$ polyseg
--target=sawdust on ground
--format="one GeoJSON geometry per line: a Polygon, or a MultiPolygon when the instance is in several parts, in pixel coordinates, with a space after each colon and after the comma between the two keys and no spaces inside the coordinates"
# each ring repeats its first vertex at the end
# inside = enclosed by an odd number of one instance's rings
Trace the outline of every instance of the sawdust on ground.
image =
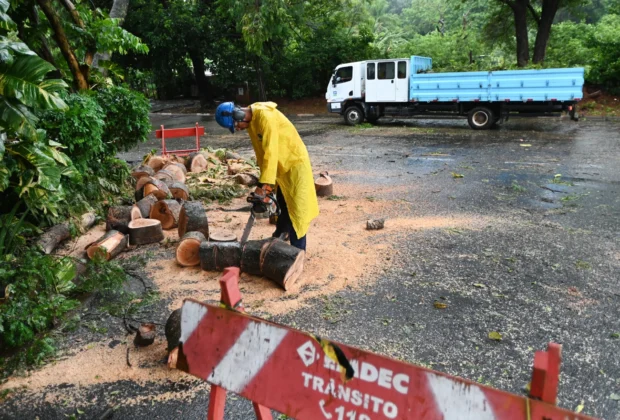
{"type": "MultiPolygon", "coordinates": [[[[411,213],[402,207],[410,205],[400,200],[367,199],[376,191],[372,188],[351,184],[338,184],[334,194],[347,198],[336,200],[320,199],[320,216],[314,220],[308,234],[308,250],[303,273],[297,282],[287,291],[280,290],[273,282],[256,276],[242,275],[240,286],[247,312],[267,316],[285,313],[304,307],[310,299],[335,293],[346,287],[355,288],[373,280],[383,270],[398,246],[396,239],[399,235],[418,230],[457,228],[479,229],[489,224],[489,220],[476,215],[404,217],[411,213]],[[386,218],[385,229],[376,231],[365,230],[366,220],[377,217],[386,218]]],[[[59,389],[52,386],[67,383],[78,385],[75,398],[79,397],[79,387],[128,380],[143,384],[165,380],[178,380],[188,376],[180,372],[169,370],[164,363],[166,343],[162,333],[158,341],[146,348],[134,349],[130,337],[119,337],[120,344],[113,348],[108,347],[109,341],[92,343],[25,377],[15,377],[0,386],[0,390],[10,388],[27,388],[30,392],[46,388],[46,400],[56,401],[70,397],[66,389],[59,389]],[[132,367],[126,365],[127,345],[133,347],[129,350],[132,367]]],[[[146,269],[156,285],[163,299],[171,299],[170,310],[177,309],[185,298],[218,301],[220,293],[218,281],[220,274],[202,271],[199,267],[183,268],[174,259],[149,261],[146,269]]],[[[214,209],[220,206],[213,205],[208,212],[210,229],[232,231],[240,237],[248,217],[249,212],[226,212],[214,209]]],[[[83,236],[63,248],[65,255],[79,255],[87,244],[99,238],[104,232],[104,225],[98,225],[83,236]]],[[[271,236],[274,228],[267,220],[257,220],[249,239],[258,239],[271,236]]],[[[177,230],[166,230],[167,241],[178,241],[177,230]]],[[[246,206],[245,199],[236,199],[228,207],[232,209],[246,206]]],[[[390,191],[415,187],[415,185],[390,187],[390,191]]],[[[127,399],[125,405],[141,401],[127,399]]],[[[125,255],[141,252],[139,247],[125,255]]]]}

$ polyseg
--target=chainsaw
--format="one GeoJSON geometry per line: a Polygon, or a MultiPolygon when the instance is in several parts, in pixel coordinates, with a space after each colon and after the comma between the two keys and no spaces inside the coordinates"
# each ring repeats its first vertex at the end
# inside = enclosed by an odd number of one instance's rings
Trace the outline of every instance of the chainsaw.
{"type": "Polygon", "coordinates": [[[268,218],[271,216],[276,216],[280,215],[280,208],[275,197],[274,193],[267,194],[266,197],[270,199],[270,202],[265,202],[263,197],[253,192],[247,197],[247,201],[251,204],[250,214],[242,235],[240,242],[242,245],[246,242],[248,238],[254,223],[257,218],[268,218]]]}

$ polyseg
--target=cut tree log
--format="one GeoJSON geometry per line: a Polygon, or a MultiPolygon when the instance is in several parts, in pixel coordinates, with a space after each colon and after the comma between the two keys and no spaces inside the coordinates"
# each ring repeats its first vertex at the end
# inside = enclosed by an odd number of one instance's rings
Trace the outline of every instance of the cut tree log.
{"type": "Polygon", "coordinates": [[[209,234],[209,240],[213,242],[230,242],[237,241],[237,236],[231,231],[224,230],[221,230],[217,231],[211,231],[209,234]]]}
{"type": "Polygon", "coordinates": [[[217,243],[211,242],[202,242],[199,251],[201,268],[206,271],[222,271],[227,267],[239,267],[241,258],[241,245],[237,242],[221,242],[217,243]]]}
{"type": "Polygon", "coordinates": [[[115,230],[122,232],[123,234],[127,234],[129,232],[128,225],[132,219],[132,206],[113,206],[108,209],[106,220],[106,231],[115,230]]]}
{"type": "Polygon", "coordinates": [[[320,173],[318,178],[315,181],[315,187],[317,196],[322,197],[327,197],[333,195],[333,183],[332,178],[327,174],[329,173],[325,171],[320,173]]]}
{"type": "Polygon", "coordinates": [[[142,323],[139,328],[134,339],[134,345],[139,347],[143,347],[151,345],[154,341],[156,336],[156,328],[155,324],[149,323],[142,323]]]}
{"type": "Polygon", "coordinates": [[[130,222],[128,226],[129,232],[129,245],[143,245],[158,242],[164,239],[161,222],[158,220],[141,218],[130,222]]]}
{"type": "Polygon", "coordinates": [[[261,249],[263,245],[271,239],[265,239],[263,240],[251,240],[246,242],[242,247],[242,254],[240,264],[241,271],[253,275],[262,275],[260,267],[260,263],[261,249]]]}
{"type": "Polygon", "coordinates": [[[110,230],[96,241],[86,246],[86,252],[89,258],[92,259],[100,252],[107,261],[113,258],[126,248],[128,241],[128,236],[116,230],[110,230]]]}
{"type": "Polygon", "coordinates": [[[171,173],[173,177],[173,181],[177,181],[182,183],[186,183],[186,171],[185,166],[178,163],[168,163],[160,173],[164,171],[171,173]]]}
{"type": "MultiPolygon", "coordinates": [[[[70,222],[64,222],[54,226],[40,236],[36,243],[39,248],[46,254],[50,254],[61,242],[71,237],[70,222]]],[[[96,218],[95,213],[86,213],[80,217],[80,226],[83,230],[88,229],[94,225],[96,218]]]]}
{"type": "Polygon", "coordinates": [[[367,227],[366,225],[367,230],[379,230],[384,228],[385,219],[370,219],[372,220],[367,220],[367,227]]]}
{"type": "Polygon", "coordinates": [[[189,201],[183,203],[179,217],[178,230],[178,235],[182,238],[186,232],[197,231],[202,233],[207,239],[209,236],[209,229],[206,211],[202,203],[198,201],[189,201]]]}
{"type": "Polygon", "coordinates": [[[267,246],[263,245],[260,258],[261,262],[261,271],[264,276],[275,282],[285,290],[295,283],[303,271],[305,252],[280,240],[273,240],[267,246]]]}
{"type": "Polygon", "coordinates": [[[189,200],[189,190],[185,184],[181,182],[175,181],[169,187],[169,189],[174,199],[186,201],[189,200]]]}
{"type": "Polygon", "coordinates": [[[189,155],[186,161],[186,167],[189,172],[198,173],[202,172],[206,170],[208,166],[208,162],[202,154],[198,152],[194,152],[189,155]]]}
{"type": "Polygon", "coordinates": [[[131,221],[132,221],[143,218],[141,211],[137,205],[138,204],[134,204],[132,207],[131,212],[131,221]]]}
{"type": "Polygon", "coordinates": [[[187,267],[192,266],[200,265],[199,249],[202,242],[206,242],[205,236],[200,232],[187,232],[182,238],[179,243],[176,250],[176,259],[179,265],[187,267]]]}
{"type": "MultiPolygon", "coordinates": [[[[140,200],[144,197],[148,196],[149,194],[153,194],[159,200],[163,200],[171,197],[170,191],[168,187],[165,183],[160,180],[149,177],[145,182],[144,187],[138,192],[141,192],[140,200]]],[[[144,180],[146,178],[141,178],[140,181],[144,180]]]]}
{"type": "Polygon", "coordinates": [[[181,322],[182,308],[178,308],[171,313],[166,323],[165,328],[165,334],[167,341],[167,350],[170,351],[179,346],[181,334],[181,322]]]}
{"type": "Polygon", "coordinates": [[[187,169],[184,163],[183,159],[176,156],[174,156],[175,160],[172,160],[164,166],[164,169],[166,169],[170,166],[175,166],[179,168],[183,173],[183,174],[187,174],[187,169]]]}
{"type": "Polygon", "coordinates": [[[174,173],[165,169],[161,169],[163,170],[158,171],[153,178],[158,179],[163,182],[167,185],[169,185],[175,181],[175,178],[174,173]]]}
{"type": "Polygon", "coordinates": [[[141,164],[133,169],[131,174],[134,179],[138,180],[143,177],[153,176],[155,175],[155,171],[151,167],[147,165],[141,164]]]}
{"type": "Polygon", "coordinates": [[[175,228],[178,226],[179,217],[181,209],[181,205],[175,200],[161,200],[152,205],[149,217],[160,221],[163,229],[165,230],[175,228]]]}
{"type": "Polygon", "coordinates": [[[235,176],[235,182],[238,184],[248,186],[254,186],[258,184],[259,180],[259,178],[252,174],[248,173],[241,173],[236,175],[235,176]]]}
{"type": "Polygon", "coordinates": [[[166,159],[160,156],[153,156],[148,160],[147,165],[149,166],[156,172],[157,172],[162,169],[165,164],[167,161],[166,159]]]}
{"type": "Polygon", "coordinates": [[[152,205],[158,201],[154,194],[150,194],[145,197],[137,202],[136,205],[138,207],[143,218],[147,218],[150,216],[150,212],[152,205]]]}

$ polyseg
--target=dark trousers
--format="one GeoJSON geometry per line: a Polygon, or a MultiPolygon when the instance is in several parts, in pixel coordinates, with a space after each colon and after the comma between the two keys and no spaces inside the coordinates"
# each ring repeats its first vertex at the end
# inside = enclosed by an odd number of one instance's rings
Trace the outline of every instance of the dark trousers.
{"type": "Polygon", "coordinates": [[[281,212],[277,219],[276,230],[272,236],[277,237],[284,233],[288,233],[291,245],[303,250],[306,251],[306,235],[300,238],[297,237],[297,234],[294,229],[288,212],[288,208],[280,188],[278,188],[276,198],[281,212]]]}

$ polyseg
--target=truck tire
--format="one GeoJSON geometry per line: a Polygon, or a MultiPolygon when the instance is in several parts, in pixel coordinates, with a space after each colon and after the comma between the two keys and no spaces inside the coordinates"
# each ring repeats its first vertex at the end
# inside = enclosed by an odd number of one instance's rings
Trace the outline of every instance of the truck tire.
{"type": "Polygon", "coordinates": [[[357,106],[350,106],[345,110],[344,117],[345,123],[351,126],[354,126],[363,122],[364,118],[364,114],[361,108],[357,106]]]}
{"type": "Polygon", "coordinates": [[[491,128],[495,123],[496,119],[492,112],[489,108],[483,107],[476,107],[469,111],[468,116],[468,122],[471,128],[475,130],[482,130],[491,128]]]}

